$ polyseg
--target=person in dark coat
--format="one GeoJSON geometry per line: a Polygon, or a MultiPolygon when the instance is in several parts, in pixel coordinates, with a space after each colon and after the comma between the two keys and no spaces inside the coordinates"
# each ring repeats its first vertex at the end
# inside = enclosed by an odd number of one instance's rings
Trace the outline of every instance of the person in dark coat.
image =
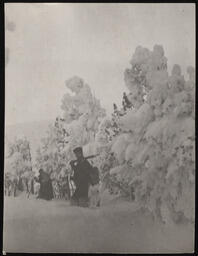
{"type": "Polygon", "coordinates": [[[38,197],[36,198],[39,198],[47,200],[51,200],[53,197],[53,189],[51,180],[49,174],[43,171],[43,169],[40,169],[39,172],[39,177],[34,179],[36,180],[36,181],[40,183],[40,187],[38,197]]]}
{"type": "Polygon", "coordinates": [[[88,194],[89,186],[91,183],[91,179],[90,175],[92,168],[92,167],[88,161],[84,158],[82,148],[80,147],[78,147],[73,150],[73,151],[76,157],[76,160],[72,160],[70,163],[71,166],[74,172],[74,175],[70,178],[74,181],[76,188],[76,189],[71,199],[71,204],[85,207],[88,207],[88,194]]]}

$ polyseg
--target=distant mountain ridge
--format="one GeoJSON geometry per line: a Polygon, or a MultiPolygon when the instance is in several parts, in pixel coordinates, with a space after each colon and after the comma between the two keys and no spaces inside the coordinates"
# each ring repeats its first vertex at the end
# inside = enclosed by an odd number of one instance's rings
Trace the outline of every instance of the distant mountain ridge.
{"type": "Polygon", "coordinates": [[[36,150],[38,149],[41,142],[41,138],[45,137],[47,131],[50,124],[53,124],[54,121],[52,120],[46,120],[42,121],[39,121],[23,123],[18,124],[14,125],[7,125],[5,128],[5,134],[6,140],[10,142],[14,141],[15,137],[25,136],[29,141],[31,150],[32,158],[33,162],[35,160],[36,150]]]}

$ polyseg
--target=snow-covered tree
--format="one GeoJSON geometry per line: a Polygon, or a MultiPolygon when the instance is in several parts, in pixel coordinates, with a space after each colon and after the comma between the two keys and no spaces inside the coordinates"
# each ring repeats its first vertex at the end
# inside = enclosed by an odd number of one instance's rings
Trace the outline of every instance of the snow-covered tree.
{"type": "Polygon", "coordinates": [[[58,174],[60,172],[63,165],[65,169],[69,169],[69,161],[74,157],[73,153],[73,149],[78,146],[84,147],[84,154],[86,155],[90,153],[93,154],[94,149],[92,147],[91,152],[86,152],[94,143],[99,124],[105,115],[105,110],[100,106],[100,102],[93,95],[89,86],[79,77],[76,76],[66,81],[66,86],[70,91],[70,93],[66,93],[63,97],[61,107],[63,111],[63,118],[57,118],[55,124],[51,126],[46,136],[43,140],[43,146],[39,149],[38,154],[37,160],[38,166],[42,167],[47,170],[54,171],[58,174]]]}
{"type": "Polygon", "coordinates": [[[31,156],[30,145],[29,141],[25,138],[17,138],[12,142],[7,142],[6,145],[5,167],[5,173],[9,173],[11,176],[16,177],[23,177],[25,174],[27,177],[27,173],[32,173],[32,167],[31,156]]]}
{"type": "Polygon", "coordinates": [[[162,46],[155,45],[152,51],[142,47],[137,47],[131,61],[131,69],[125,70],[125,81],[126,85],[129,90],[128,98],[133,103],[133,108],[129,109],[125,115],[119,119],[119,126],[121,127],[122,133],[116,138],[110,150],[114,153],[119,164],[111,170],[111,174],[116,175],[118,181],[124,181],[135,190],[135,199],[141,207],[146,207],[157,217],[165,221],[169,216],[177,222],[182,218],[186,218],[189,220],[194,220],[194,207],[195,163],[194,157],[195,139],[194,103],[195,87],[195,73],[194,68],[189,67],[187,71],[190,78],[186,82],[178,64],[173,67],[171,75],[167,73],[167,61],[162,46]]]}
{"type": "Polygon", "coordinates": [[[61,119],[57,117],[55,123],[50,125],[45,137],[41,140],[42,146],[37,150],[36,161],[36,165],[37,169],[42,168],[46,171],[51,174],[52,172],[59,173],[61,172],[62,168],[66,168],[66,159],[65,146],[68,142],[67,140],[68,134],[64,129],[62,126],[62,121],[61,119]]]}

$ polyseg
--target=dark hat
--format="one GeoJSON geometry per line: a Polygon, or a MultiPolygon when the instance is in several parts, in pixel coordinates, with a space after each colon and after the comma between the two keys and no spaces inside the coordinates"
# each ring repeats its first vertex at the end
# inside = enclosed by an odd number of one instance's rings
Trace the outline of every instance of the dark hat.
{"type": "Polygon", "coordinates": [[[78,152],[82,153],[83,152],[82,147],[76,147],[73,151],[74,153],[78,153],[78,152]]]}

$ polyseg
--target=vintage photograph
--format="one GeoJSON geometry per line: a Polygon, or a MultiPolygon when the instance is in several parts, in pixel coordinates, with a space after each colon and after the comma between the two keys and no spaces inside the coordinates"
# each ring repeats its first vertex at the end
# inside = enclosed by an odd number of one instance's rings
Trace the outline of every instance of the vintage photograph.
{"type": "Polygon", "coordinates": [[[194,253],[195,218],[195,4],[190,3],[42,3],[5,3],[5,109],[4,184],[3,237],[3,253],[170,253],[194,253]]]}

